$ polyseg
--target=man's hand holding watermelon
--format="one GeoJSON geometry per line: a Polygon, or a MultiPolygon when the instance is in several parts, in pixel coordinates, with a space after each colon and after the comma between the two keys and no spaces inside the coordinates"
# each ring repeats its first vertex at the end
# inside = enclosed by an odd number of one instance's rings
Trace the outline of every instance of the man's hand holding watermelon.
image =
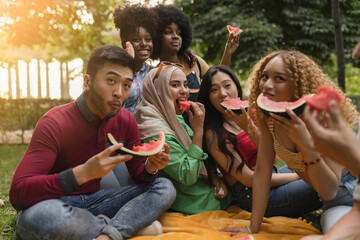
{"type": "Polygon", "coordinates": [[[165,141],[164,146],[165,149],[164,149],[157,154],[155,155],[149,156],[145,166],[147,171],[150,173],[155,174],[157,171],[162,169],[166,167],[170,161],[170,148],[169,146],[165,141]]]}

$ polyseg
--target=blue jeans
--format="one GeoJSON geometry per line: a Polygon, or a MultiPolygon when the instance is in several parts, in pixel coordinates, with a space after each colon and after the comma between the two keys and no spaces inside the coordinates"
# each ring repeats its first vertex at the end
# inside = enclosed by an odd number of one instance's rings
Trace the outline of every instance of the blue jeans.
{"type": "Polygon", "coordinates": [[[40,202],[18,213],[17,220],[17,227],[21,237],[24,239],[78,239],[90,240],[102,234],[106,234],[114,240],[119,239],[125,239],[134,236],[138,230],[150,224],[157,219],[159,215],[169,208],[175,199],[176,191],[171,182],[165,178],[157,178],[153,183],[133,185],[114,189],[102,189],[95,193],[90,195],[65,196],[58,199],[51,199],[40,202]]]}
{"type": "MultiPolygon", "coordinates": [[[[316,191],[312,187],[302,180],[297,180],[281,186],[271,188],[270,190],[269,199],[265,214],[266,217],[277,216],[298,217],[315,210],[321,208],[322,203],[316,191]]],[[[240,183],[241,182],[236,182],[231,188],[234,195],[237,199],[240,207],[245,210],[251,212],[252,204],[252,188],[247,187],[240,183]]],[[[273,173],[290,173],[294,172],[290,170],[285,166],[277,170],[274,166],[273,173]]]]}
{"type": "Polygon", "coordinates": [[[357,181],[356,177],[352,175],[348,170],[347,172],[343,173],[341,177],[341,181],[338,190],[337,194],[334,199],[328,201],[324,201],[323,210],[325,211],[330,208],[334,206],[344,205],[348,206],[352,206],[354,202],[353,193],[354,193],[357,182],[357,181]]]}
{"type": "Polygon", "coordinates": [[[341,177],[341,181],[338,190],[337,194],[334,199],[328,201],[324,201],[323,209],[323,213],[321,217],[321,225],[324,234],[341,218],[347,213],[349,212],[354,203],[353,195],[357,182],[356,177],[352,175],[348,170],[347,172],[343,173],[341,177]]]}

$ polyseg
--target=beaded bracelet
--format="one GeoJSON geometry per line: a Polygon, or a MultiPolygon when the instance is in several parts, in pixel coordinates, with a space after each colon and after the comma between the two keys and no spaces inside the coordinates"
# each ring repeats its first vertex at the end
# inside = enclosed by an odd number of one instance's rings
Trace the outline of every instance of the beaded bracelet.
{"type": "Polygon", "coordinates": [[[316,159],[315,160],[310,162],[305,162],[304,160],[304,165],[308,166],[313,165],[317,163],[321,160],[321,157],[320,157],[316,159]]]}
{"type": "Polygon", "coordinates": [[[321,155],[320,157],[310,162],[307,162],[303,161],[305,166],[305,170],[307,171],[309,166],[312,165],[316,164],[317,163],[321,160],[321,155]]]}

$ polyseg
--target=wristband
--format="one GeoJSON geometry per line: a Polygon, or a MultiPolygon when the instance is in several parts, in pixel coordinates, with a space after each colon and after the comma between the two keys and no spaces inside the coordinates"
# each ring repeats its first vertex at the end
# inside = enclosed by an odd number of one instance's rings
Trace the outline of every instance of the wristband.
{"type": "Polygon", "coordinates": [[[158,170],[157,170],[153,173],[148,170],[147,165],[148,159],[147,157],[145,164],[145,168],[148,173],[152,175],[154,175],[158,173],[158,170]]]}

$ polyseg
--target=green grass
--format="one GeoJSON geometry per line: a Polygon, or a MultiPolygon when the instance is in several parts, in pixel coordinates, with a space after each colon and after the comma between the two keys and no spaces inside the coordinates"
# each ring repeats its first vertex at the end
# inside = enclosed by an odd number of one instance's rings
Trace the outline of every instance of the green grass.
{"type": "Polygon", "coordinates": [[[17,233],[15,223],[16,215],[16,211],[11,205],[9,201],[9,190],[12,179],[13,174],[20,160],[26,149],[27,145],[9,145],[11,146],[0,145],[0,199],[4,200],[5,205],[0,208],[0,239],[13,240],[20,239],[17,233]]]}

